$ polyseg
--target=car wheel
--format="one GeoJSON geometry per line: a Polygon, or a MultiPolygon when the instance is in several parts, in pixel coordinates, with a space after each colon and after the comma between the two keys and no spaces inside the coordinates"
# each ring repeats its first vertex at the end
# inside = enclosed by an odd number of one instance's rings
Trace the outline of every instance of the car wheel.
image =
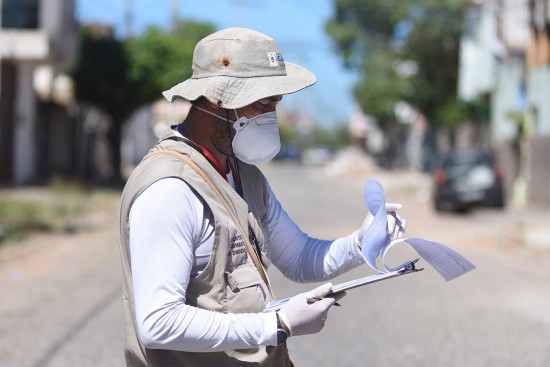
{"type": "Polygon", "coordinates": [[[466,214],[470,212],[471,208],[470,206],[460,206],[462,207],[458,207],[453,210],[457,213],[464,214],[466,214]]]}
{"type": "Polygon", "coordinates": [[[440,212],[444,211],[443,206],[440,199],[439,198],[435,198],[434,203],[434,207],[437,212],[440,212]]]}

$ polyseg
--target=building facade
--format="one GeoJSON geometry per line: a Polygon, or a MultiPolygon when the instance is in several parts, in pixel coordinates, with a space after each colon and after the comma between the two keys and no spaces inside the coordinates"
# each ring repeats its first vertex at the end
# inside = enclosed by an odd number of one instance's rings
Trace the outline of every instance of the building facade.
{"type": "Polygon", "coordinates": [[[490,128],[491,144],[505,169],[507,194],[519,207],[529,201],[550,205],[550,153],[550,46],[549,42],[550,28],[550,0],[481,0],[469,3],[464,15],[464,31],[461,39],[458,96],[463,100],[486,99],[490,105],[490,128]]]}
{"type": "Polygon", "coordinates": [[[50,166],[66,166],[70,155],[55,147],[63,146],[69,118],[68,110],[72,102],[71,81],[64,73],[68,72],[76,61],[78,29],[74,14],[75,7],[74,0],[0,0],[1,21],[0,26],[0,183],[20,185],[38,180],[50,166]]]}

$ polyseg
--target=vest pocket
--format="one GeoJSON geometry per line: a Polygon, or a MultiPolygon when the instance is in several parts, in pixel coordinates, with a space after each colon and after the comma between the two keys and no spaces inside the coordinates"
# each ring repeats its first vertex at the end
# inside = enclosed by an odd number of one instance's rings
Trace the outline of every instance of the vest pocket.
{"type": "Polygon", "coordinates": [[[225,276],[229,290],[226,294],[228,308],[229,312],[259,312],[263,310],[267,301],[267,290],[262,278],[254,266],[243,266],[230,271],[226,271],[225,276]]]}

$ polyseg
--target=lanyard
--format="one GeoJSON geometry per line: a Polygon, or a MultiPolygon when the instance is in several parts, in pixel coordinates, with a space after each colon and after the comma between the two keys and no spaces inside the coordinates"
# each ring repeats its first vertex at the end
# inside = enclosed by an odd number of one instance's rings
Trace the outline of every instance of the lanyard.
{"type": "MultiPolygon", "coordinates": [[[[204,156],[223,178],[228,182],[227,175],[221,163],[217,160],[215,156],[210,153],[206,148],[188,138],[182,138],[173,136],[167,139],[183,142],[192,147],[204,156]]],[[[252,228],[249,221],[248,224],[248,231],[250,243],[254,245],[253,248],[262,265],[266,266],[263,261],[258,241],[252,228]]],[[[227,157],[227,161],[231,169],[232,174],[234,180],[237,187],[237,191],[242,198],[243,194],[240,178],[236,173],[236,171],[231,161],[227,157]]]]}
{"type": "MultiPolygon", "coordinates": [[[[206,148],[188,138],[172,137],[168,139],[185,142],[188,145],[192,147],[204,156],[223,178],[228,182],[227,175],[224,168],[214,155],[209,152],[206,148]]],[[[242,190],[240,181],[240,177],[236,174],[236,170],[231,161],[227,157],[227,162],[230,166],[234,181],[237,187],[237,192],[242,196],[242,190]]]]}

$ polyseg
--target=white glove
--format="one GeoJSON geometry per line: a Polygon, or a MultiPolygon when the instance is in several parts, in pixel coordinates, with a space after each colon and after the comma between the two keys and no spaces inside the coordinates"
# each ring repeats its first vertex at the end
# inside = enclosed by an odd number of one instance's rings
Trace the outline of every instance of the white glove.
{"type": "MultiPolygon", "coordinates": [[[[397,213],[398,210],[402,208],[402,204],[389,203],[385,204],[387,215],[387,235],[386,242],[402,237],[404,235],[406,228],[406,220],[400,217],[397,213]]],[[[374,217],[369,211],[361,227],[357,233],[357,243],[361,248],[361,244],[363,236],[374,220],[374,217]]]]}
{"type": "Polygon", "coordinates": [[[296,295],[284,304],[278,312],[277,312],[282,322],[290,331],[289,336],[312,334],[319,332],[324,327],[327,315],[329,309],[338,299],[342,298],[345,294],[338,294],[337,298],[331,297],[324,298],[312,303],[308,303],[308,298],[319,297],[324,297],[332,288],[332,283],[327,283],[308,292],[296,295]]]}

